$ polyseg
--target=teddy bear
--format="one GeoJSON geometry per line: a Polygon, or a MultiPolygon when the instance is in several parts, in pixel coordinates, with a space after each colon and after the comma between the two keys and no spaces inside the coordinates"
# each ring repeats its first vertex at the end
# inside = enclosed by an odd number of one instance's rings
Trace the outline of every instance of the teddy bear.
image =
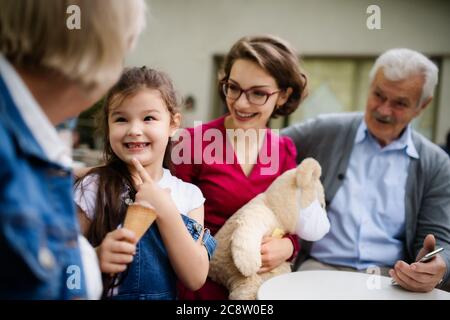
{"type": "Polygon", "coordinates": [[[266,191],[257,196],[232,215],[215,235],[217,245],[215,253],[210,263],[209,275],[211,279],[225,286],[229,291],[229,300],[251,300],[256,299],[257,292],[261,284],[268,279],[277,275],[291,271],[290,262],[285,262],[268,272],[260,274],[257,273],[261,266],[261,256],[260,251],[262,238],[267,235],[281,237],[287,233],[296,234],[301,238],[308,241],[316,241],[323,237],[329,230],[330,224],[325,212],[324,190],[320,180],[321,168],[318,162],[312,158],[306,158],[295,168],[287,171],[275,179],[266,191]]]}

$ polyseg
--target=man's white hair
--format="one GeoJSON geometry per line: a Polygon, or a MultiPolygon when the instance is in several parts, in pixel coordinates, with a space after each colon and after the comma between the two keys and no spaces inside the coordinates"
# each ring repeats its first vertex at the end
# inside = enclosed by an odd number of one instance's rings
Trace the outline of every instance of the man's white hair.
{"type": "Polygon", "coordinates": [[[438,68],[431,60],[422,54],[416,51],[404,48],[395,48],[387,51],[378,57],[369,74],[369,78],[371,82],[373,81],[377,72],[381,68],[383,68],[383,72],[386,78],[393,81],[403,80],[411,76],[420,74],[424,76],[424,82],[421,97],[419,101],[420,106],[423,102],[430,97],[433,97],[435,87],[438,81],[438,68]]]}

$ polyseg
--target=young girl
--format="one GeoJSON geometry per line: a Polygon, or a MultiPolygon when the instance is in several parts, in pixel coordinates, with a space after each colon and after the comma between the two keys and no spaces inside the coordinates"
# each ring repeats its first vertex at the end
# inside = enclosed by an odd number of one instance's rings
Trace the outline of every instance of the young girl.
{"type": "MultiPolygon", "coordinates": [[[[188,129],[190,136],[194,137],[210,130],[222,132],[222,140],[213,142],[222,144],[224,152],[215,154],[216,159],[178,164],[175,168],[175,174],[184,181],[196,184],[205,195],[205,224],[214,234],[221,228],[228,218],[249,201],[266,190],[273,181],[284,172],[296,166],[296,151],[295,146],[290,138],[277,135],[268,128],[269,119],[279,116],[287,116],[296,110],[306,92],[306,79],[300,70],[298,56],[288,43],[276,37],[265,36],[245,37],[236,42],[227,55],[221,72],[219,86],[221,97],[228,109],[228,114],[198,127],[188,129]],[[239,141],[245,141],[245,136],[253,132],[258,138],[244,144],[244,148],[239,148],[239,141]],[[264,154],[271,154],[272,161],[269,165],[261,161],[264,154]],[[235,160],[231,163],[221,158],[231,153],[235,160]],[[274,170],[267,171],[267,166],[273,166],[274,170]],[[270,150],[279,150],[278,155],[270,150]]],[[[262,265],[260,272],[268,272],[287,260],[291,261],[299,250],[298,237],[289,234],[281,239],[274,237],[265,237],[261,244],[262,265]]],[[[180,299],[228,299],[227,289],[209,279],[205,285],[195,293],[185,290],[180,285],[180,299]]],[[[209,148],[209,142],[206,138],[201,146],[195,146],[195,138],[190,138],[186,147],[194,156],[196,148],[202,152],[209,148]]]]}
{"type": "Polygon", "coordinates": [[[104,149],[105,165],[91,169],[88,174],[76,183],[75,196],[82,231],[96,249],[105,282],[105,296],[117,299],[176,299],[176,277],[188,288],[197,289],[205,283],[209,265],[209,259],[215,248],[215,241],[208,231],[203,232],[203,197],[201,191],[194,185],[186,183],[171,175],[169,170],[170,140],[180,123],[180,114],[176,112],[177,101],[171,82],[165,74],[144,67],[127,69],[118,82],[107,95],[101,117],[104,134],[104,149]],[[156,221],[138,243],[133,232],[119,227],[123,222],[127,207],[132,202],[154,207],[157,214],[156,221]]]}

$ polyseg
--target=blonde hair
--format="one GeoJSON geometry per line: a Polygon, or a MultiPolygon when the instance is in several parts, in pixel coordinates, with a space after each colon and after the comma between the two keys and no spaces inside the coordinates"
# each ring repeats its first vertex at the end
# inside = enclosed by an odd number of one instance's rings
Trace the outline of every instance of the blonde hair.
{"type": "Polygon", "coordinates": [[[145,0],[52,0],[38,1],[16,0],[0,0],[0,52],[13,64],[29,70],[42,70],[55,71],[68,79],[80,84],[88,93],[112,85],[118,78],[123,68],[124,55],[133,47],[138,35],[145,26],[145,0]],[[77,5],[80,9],[81,24],[79,29],[69,29],[66,24],[70,15],[67,11],[70,5],[77,5]]]}

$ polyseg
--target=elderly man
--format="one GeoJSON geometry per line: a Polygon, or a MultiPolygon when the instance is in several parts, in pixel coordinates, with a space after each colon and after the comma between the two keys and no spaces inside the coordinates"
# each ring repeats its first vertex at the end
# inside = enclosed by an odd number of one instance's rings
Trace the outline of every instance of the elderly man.
{"type": "Polygon", "coordinates": [[[144,1],[100,0],[81,1],[65,0],[37,1],[15,0],[0,0],[0,219],[0,299],[71,299],[98,298],[98,294],[92,293],[92,272],[98,271],[98,280],[101,288],[100,274],[98,270],[83,267],[95,265],[95,253],[84,238],[78,238],[78,228],[72,197],[72,187],[71,160],[58,136],[54,126],[77,115],[98,100],[117,80],[122,70],[124,57],[134,43],[145,23],[144,1]],[[80,30],[66,28],[67,12],[77,4],[81,21],[80,30]]]}
{"type": "Polygon", "coordinates": [[[448,285],[450,260],[450,161],[445,152],[412,129],[410,122],[422,113],[430,103],[437,80],[438,69],[430,60],[420,53],[407,49],[394,49],[386,52],[377,59],[370,73],[371,84],[365,114],[358,113],[325,115],[287,128],[282,132],[294,140],[298,153],[298,162],[309,156],[316,158],[323,166],[323,181],[326,193],[327,208],[331,225],[330,232],[321,240],[314,243],[304,243],[302,256],[309,258],[300,265],[298,271],[315,269],[362,270],[375,266],[385,275],[389,274],[401,287],[412,291],[427,292],[434,288],[448,285]],[[417,261],[426,253],[434,250],[435,246],[446,249],[427,263],[417,261]]]}

